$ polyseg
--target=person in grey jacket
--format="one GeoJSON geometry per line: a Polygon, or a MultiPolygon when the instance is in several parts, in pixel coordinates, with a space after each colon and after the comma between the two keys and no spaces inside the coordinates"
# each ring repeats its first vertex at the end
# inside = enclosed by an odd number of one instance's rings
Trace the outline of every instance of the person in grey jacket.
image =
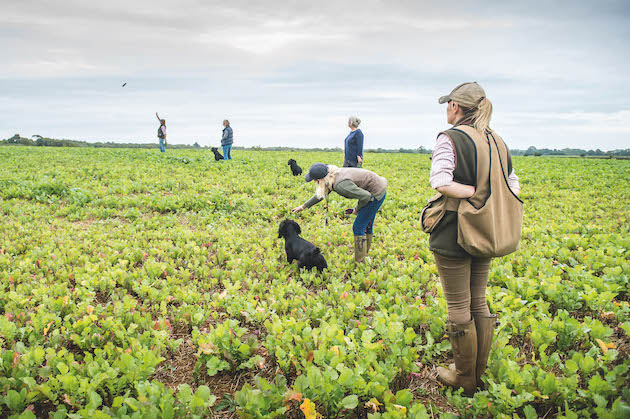
{"type": "Polygon", "coordinates": [[[351,168],[338,168],[337,166],[320,163],[314,163],[305,176],[306,183],[314,180],[317,184],[316,192],[308,201],[292,210],[295,214],[320,202],[332,191],[349,199],[357,199],[358,202],[354,209],[349,209],[345,211],[357,216],[353,225],[355,262],[363,262],[371,247],[373,236],[373,229],[375,216],[386,198],[387,179],[365,169],[351,168]]]}
{"type": "Polygon", "coordinates": [[[230,123],[227,119],[222,122],[224,127],[221,141],[221,145],[223,148],[224,160],[232,160],[231,154],[231,150],[233,142],[233,131],[230,125],[230,123]]]}

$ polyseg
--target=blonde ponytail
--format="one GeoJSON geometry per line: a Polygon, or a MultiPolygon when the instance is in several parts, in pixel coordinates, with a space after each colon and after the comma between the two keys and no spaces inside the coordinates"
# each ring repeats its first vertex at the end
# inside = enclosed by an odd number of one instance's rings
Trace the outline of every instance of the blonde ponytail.
{"type": "Polygon", "coordinates": [[[483,134],[491,130],[489,127],[490,120],[492,115],[492,111],[493,109],[492,104],[488,99],[484,97],[474,111],[473,120],[473,127],[483,134]]]}

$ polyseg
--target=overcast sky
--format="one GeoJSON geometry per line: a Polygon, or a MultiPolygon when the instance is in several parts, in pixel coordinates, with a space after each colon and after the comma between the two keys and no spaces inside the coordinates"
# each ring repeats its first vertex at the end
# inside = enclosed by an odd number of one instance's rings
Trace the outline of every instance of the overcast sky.
{"type": "Polygon", "coordinates": [[[432,148],[437,133],[447,127],[444,107],[436,100],[461,82],[478,81],[495,107],[491,126],[500,133],[511,148],[574,147],[606,150],[630,147],[630,1],[437,2],[419,1],[216,1],[57,1],[5,0],[0,15],[0,139],[18,134],[97,141],[156,142],[156,110],[166,119],[170,142],[218,145],[223,118],[231,120],[236,145],[253,146],[342,147],[350,114],[361,117],[366,148],[432,148]]]}

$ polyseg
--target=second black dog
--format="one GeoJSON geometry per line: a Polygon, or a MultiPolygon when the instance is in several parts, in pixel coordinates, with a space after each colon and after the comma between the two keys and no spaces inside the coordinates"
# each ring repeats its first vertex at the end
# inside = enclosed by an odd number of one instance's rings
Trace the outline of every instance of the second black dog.
{"type": "Polygon", "coordinates": [[[310,242],[305,240],[299,236],[301,229],[298,223],[292,220],[282,220],[278,232],[278,238],[285,238],[285,250],[289,264],[298,259],[298,268],[304,268],[311,269],[315,266],[320,272],[327,267],[327,263],[319,248],[310,242]]]}
{"type": "Polygon", "coordinates": [[[300,175],[303,172],[301,167],[297,165],[296,161],[293,159],[289,159],[287,164],[290,166],[291,170],[293,175],[296,176],[300,175]]]}
{"type": "Polygon", "coordinates": [[[212,146],[211,151],[214,153],[215,161],[224,160],[224,156],[219,153],[217,148],[212,146]]]}

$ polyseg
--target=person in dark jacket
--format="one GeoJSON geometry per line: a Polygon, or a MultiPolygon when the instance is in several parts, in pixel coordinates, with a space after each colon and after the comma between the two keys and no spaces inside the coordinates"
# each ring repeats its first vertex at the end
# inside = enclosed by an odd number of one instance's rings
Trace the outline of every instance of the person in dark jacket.
{"type": "Polygon", "coordinates": [[[231,150],[233,142],[233,131],[230,125],[230,123],[227,119],[222,122],[224,127],[221,141],[221,145],[223,149],[224,160],[231,160],[232,158],[231,154],[231,150]]]}
{"type": "Polygon", "coordinates": [[[351,116],[348,122],[348,126],[351,130],[344,142],[344,160],[343,167],[356,167],[361,168],[363,161],[363,149],[364,137],[362,131],[358,128],[361,122],[359,118],[355,116],[351,116]]]}
{"type": "Polygon", "coordinates": [[[371,247],[373,236],[374,219],[386,197],[387,179],[368,170],[355,168],[339,168],[333,165],[326,165],[322,163],[315,163],[310,167],[309,172],[304,176],[307,182],[314,180],[317,185],[316,193],[304,204],[292,209],[293,214],[299,212],[316,204],[325,198],[332,190],[349,199],[358,199],[356,208],[346,210],[347,214],[351,213],[357,216],[353,225],[355,257],[357,263],[363,262],[371,247]]]}

